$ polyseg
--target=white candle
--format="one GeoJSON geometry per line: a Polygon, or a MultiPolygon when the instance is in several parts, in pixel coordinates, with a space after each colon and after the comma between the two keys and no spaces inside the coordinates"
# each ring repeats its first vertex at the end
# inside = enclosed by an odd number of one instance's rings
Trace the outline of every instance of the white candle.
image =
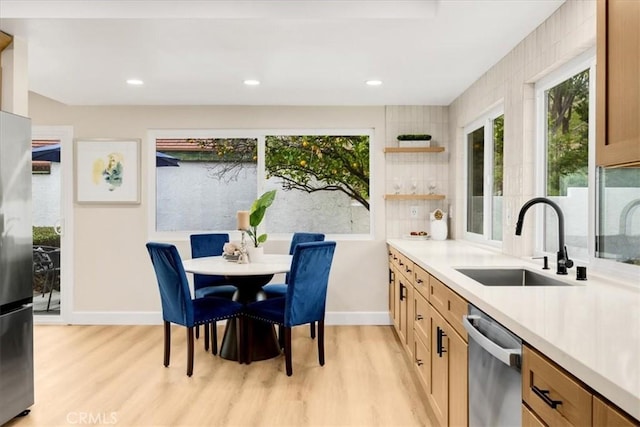
{"type": "Polygon", "coordinates": [[[238,211],[237,214],[237,226],[238,230],[248,230],[250,227],[249,215],[249,211],[238,211]]]}

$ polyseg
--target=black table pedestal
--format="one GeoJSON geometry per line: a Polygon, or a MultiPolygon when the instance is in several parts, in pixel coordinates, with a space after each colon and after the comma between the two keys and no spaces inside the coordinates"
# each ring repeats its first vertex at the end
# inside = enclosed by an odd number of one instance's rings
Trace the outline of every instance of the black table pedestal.
{"type": "MultiPolygon", "coordinates": [[[[238,336],[242,335],[245,344],[248,335],[247,330],[250,321],[252,326],[252,353],[251,360],[256,361],[268,359],[280,355],[280,350],[274,326],[272,324],[252,319],[244,318],[244,331],[238,331],[236,320],[228,321],[224,334],[220,350],[220,356],[225,359],[239,361],[237,344],[238,336]]],[[[266,299],[262,286],[266,284],[272,279],[273,275],[257,275],[255,276],[226,276],[227,280],[235,285],[238,289],[234,295],[232,300],[245,304],[266,299]]]]}

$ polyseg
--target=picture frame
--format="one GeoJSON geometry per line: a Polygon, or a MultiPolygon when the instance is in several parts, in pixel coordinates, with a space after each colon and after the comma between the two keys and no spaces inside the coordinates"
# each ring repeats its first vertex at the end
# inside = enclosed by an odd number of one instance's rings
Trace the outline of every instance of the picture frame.
{"type": "Polygon", "coordinates": [[[140,139],[75,139],[75,163],[75,202],[82,204],[140,204],[140,139]]]}

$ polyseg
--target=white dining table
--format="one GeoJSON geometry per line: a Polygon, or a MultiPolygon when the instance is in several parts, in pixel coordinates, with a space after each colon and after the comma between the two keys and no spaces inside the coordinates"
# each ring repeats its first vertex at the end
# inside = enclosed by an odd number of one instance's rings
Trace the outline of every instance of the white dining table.
{"type": "MultiPolygon", "coordinates": [[[[264,254],[258,261],[242,264],[228,260],[221,256],[205,257],[183,260],[184,270],[188,273],[208,275],[224,276],[228,282],[236,286],[237,290],[233,296],[233,300],[245,304],[266,299],[262,286],[270,282],[275,274],[286,273],[290,271],[292,255],[264,254]]],[[[280,354],[280,349],[273,325],[255,320],[245,319],[242,331],[237,331],[236,322],[228,322],[225,331],[220,350],[221,357],[230,360],[237,360],[241,358],[237,351],[237,341],[239,333],[247,340],[248,322],[252,323],[253,332],[252,353],[252,360],[262,360],[271,358],[280,354]]]]}

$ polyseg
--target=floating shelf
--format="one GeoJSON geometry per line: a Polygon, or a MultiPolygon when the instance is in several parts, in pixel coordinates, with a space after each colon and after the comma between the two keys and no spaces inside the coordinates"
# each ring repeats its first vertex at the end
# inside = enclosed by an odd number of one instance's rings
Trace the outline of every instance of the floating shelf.
{"type": "Polygon", "coordinates": [[[384,197],[387,200],[441,200],[445,199],[445,195],[437,194],[385,194],[384,197]]]}
{"type": "Polygon", "coordinates": [[[438,152],[442,152],[446,149],[443,147],[385,147],[384,150],[385,153],[427,153],[429,152],[434,153],[438,152]]]}

